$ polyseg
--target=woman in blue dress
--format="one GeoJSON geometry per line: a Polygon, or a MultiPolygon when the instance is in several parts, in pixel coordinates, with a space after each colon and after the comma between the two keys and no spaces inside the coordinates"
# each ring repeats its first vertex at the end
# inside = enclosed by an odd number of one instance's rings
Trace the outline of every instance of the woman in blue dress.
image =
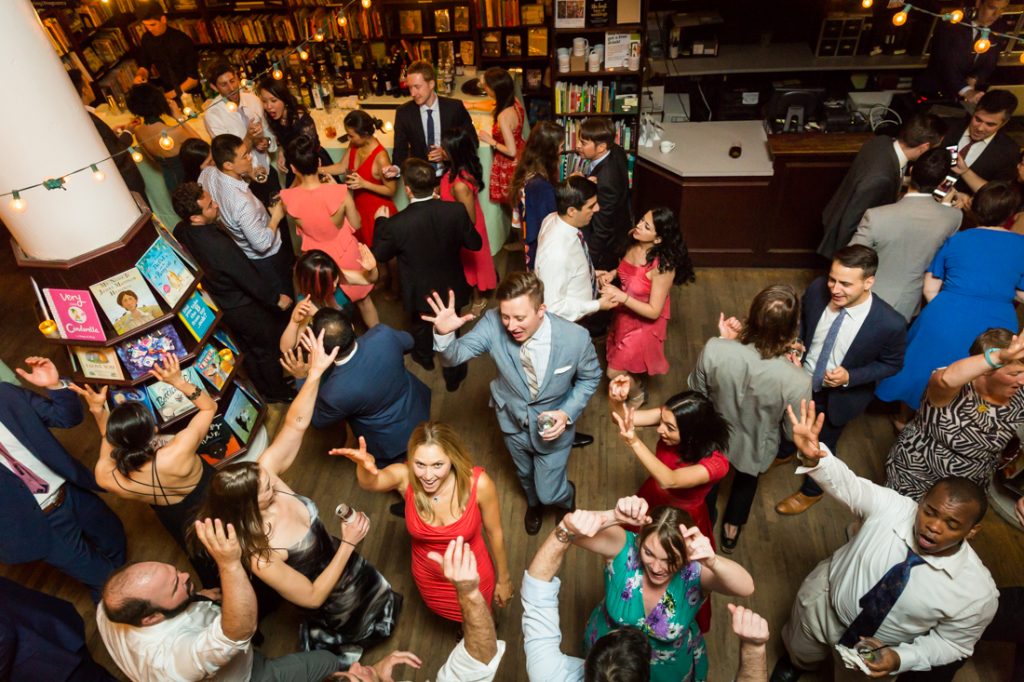
{"type": "Polygon", "coordinates": [[[651,682],[705,682],[708,678],[708,660],[705,642],[695,619],[703,601],[713,591],[745,598],[754,592],[751,575],[739,564],[715,555],[711,543],[690,520],[687,513],[675,507],[661,506],[654,508],[648,517],[648,502],[633,495],[618,500],[615,509],[601,512],[578,510],[564,517],[559,528],[577,545],[602,556],[606,562],[604,574],[605,597],[592,613],[585,629],[584,646],[586,653],[604,634],[624,626],[633,626],[646,635],[651,646],[651,682]],[[638,533],[625,530],[622,525],[642,524],[638,533]]]}
{"type": "Polygon", "coordinates": [[[910,328],[903,366],[900,372],[880,382],[875,394],[883,401],[901,401],[914,410],[918,408],[930,375],[935,370],[963,357],[976,337],[989,328],[1018,328],[1013,299],[1024,300],[1024,236],[1002,227],[1017,211],[1020,201],[1019,192],[1011,183],[991,181],[979,190],[973,199],[973,210],[982,226],[957,233],[948,239],[938,252],[925,275],[924,296],[928,303],[910,328]]]}

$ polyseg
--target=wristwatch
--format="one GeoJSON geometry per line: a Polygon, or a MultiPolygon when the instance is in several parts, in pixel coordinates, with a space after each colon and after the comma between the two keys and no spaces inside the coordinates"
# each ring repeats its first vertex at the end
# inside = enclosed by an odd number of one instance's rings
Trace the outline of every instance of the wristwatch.
{"type": "Polygon", "coordinates": [[[577,537],[560,524],[555,527],[554,532],[556,539],[564,544],[570,544],[577,537]]]}

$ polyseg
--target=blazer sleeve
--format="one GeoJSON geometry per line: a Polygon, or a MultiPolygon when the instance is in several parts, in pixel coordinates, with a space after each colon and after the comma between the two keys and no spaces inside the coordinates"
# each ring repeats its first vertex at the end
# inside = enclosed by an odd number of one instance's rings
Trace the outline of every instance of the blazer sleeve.
{"type": "Polygon", "coordinates": [[[279,296],[277,291],[266,278],[261,277],[251,262],[236,244],[232,243],[221,250],[218,258],[221,271],[242,291],[257,301],[271,307],[277,307],[279,296]]]}
{"type": "Polygon", "coordinates": [[[392,158],[392,164],[400,166],[410,155],[410,136],[406,126],[410,125],[408,114],[410,110],[406,109],[405,110],[399,109],[396,115],[396,123],[394,131],[394,144],[392,158]]]}
{"type": "Polygon", "coordinates": [[[18,392],[45,425],[50,428],[71,428],[81,423],[83,419],[83,412],[77,395],[69,389],[51,390],[46,398],[30,390],[11,386],[13,390],[18,392]]]}
{"type": "Polygon", "coordinates": [[[839,247],[846,246],[849,242],[867,210],[871,208],[889,204],[895,199],[892,195],[894,184],[890,175],[874,174],[863,179],[853,191],[843,212],[839,227],[839,247]]]}
{"type": "Polygon", "coordinates": [[[442,366],[451,367],[459,365],[482,354],[489,352],[494,344],[498,341],[498,334],[506,333],[497,320],[497,311],[493,309],[486,313],[483,319],[467,334],[453,340],[442,346],[437,343],[440,337],[435,333],[435,345],[441,357],[442,366]]]}
{"type": "Polygon", "coordinates": [[[454,113],[453,120],[455,126],[460,126],[466,129],[469,133],[471,137],[474,150],[478,147],[479,143],[474,124],[471,116],[461,100],[451,99],[454,113]]]}
{"type": "Polygon", "coordinates": [[[872,384],[897,373],[903,366],[904,356],[906,345],[906,330],[905,321],[901,316],[890,309],[886,311],[886,319],[883,327],[885,336],[879,345],[879,351],[874,360],[866,365],[855,368],[847,368],[849,375],[848,387],[872,384]]]}
{"type": "Polygon", "coordinates": [[[374,234],[374,244],[371,250],[378,262],[387,262],[398,255],[399,249],[393,233],[393,222],[394,218],[384,218],[383,217],[375,219],[374,234]]]}
{"type": "Polygon", "coordinates": [[[602,181],[600,179],[597,184],[597,198],[602,210],[592,216],[590,225],[591,243],[587,245],[594,251],[606,251],[614,246],[616,229],[628,229],[628,226],[618,226],[614,224],[612,207],[616,206],[625,200],[625,195],[627,191],[627,183],[620,182],[617,173],[602,181]],[[607,212],[604,207],[608,207],[607,212]]]}
{"type": "Polygon", "coordinates": [[[708,397],[708,395],[706,356],[709,346],[705,344],[688,378],[688,385],[690,389],[708,397]]]}
{"type": "Polygon", "coordinates": [[[470,220],[466,211],[465,211],[460,204],[456,207],[463,210],[456,211],[459,217],[460,229],[463,248],[472,251],[480,251],[483,246],[482,236],[477,232],[474,223],[470,220]]]}
{"type": "Polygon", "coordinates": [[[603,375],[593,344],[587,336],[584,340],[584,345],[582,357],[577,365],[573,387],[562,404],[561,408],[570,418],[574,422],[578,420],[592,395],[596,392],[603,375]]]}

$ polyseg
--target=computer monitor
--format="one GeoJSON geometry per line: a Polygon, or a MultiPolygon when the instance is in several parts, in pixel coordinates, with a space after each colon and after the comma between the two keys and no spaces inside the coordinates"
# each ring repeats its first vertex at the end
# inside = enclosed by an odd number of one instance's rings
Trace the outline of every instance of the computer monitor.
{"type": "Polygon", "coordinates": [[[821,121],[822,105],[825,94],[824,88],[800,88],[798,89],[776,89],[772,94],[766,106],[765,115],[773,132],[803,132],[808,123],[821,121]]]}

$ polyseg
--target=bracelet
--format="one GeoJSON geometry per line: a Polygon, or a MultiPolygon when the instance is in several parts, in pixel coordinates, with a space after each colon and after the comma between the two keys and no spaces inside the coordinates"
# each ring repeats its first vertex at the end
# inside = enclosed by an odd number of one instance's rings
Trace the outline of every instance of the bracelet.
{"type": "Polygon", "coordinates": [[[191,394],[186,394],[186,398],[190,401],[195,401],[203,392],[203,388],[196,386],[194,386],[194,390],[191,394]]]}
{"type": "Polygon", "coordinates": [[[356,544],[343,539],[340,541],[344,544],[348,544],[354,548],[358,547],[357,546],[356,544]]]}
{"type": "Polygon", "coordinates": [[[560,523],[554,530],[555,539],[564,544],[568,544],[572,543],[576,536],[561,525],[560,523]]]}
{"type": "Polygon", "coordinates": [[[988,348],[984,353],[984,358],[987,364],[993,369],[998,369],[1004,366],[1004,364],[994,362],[991,355],[1002,349],[996,348],[988,348]]]}

